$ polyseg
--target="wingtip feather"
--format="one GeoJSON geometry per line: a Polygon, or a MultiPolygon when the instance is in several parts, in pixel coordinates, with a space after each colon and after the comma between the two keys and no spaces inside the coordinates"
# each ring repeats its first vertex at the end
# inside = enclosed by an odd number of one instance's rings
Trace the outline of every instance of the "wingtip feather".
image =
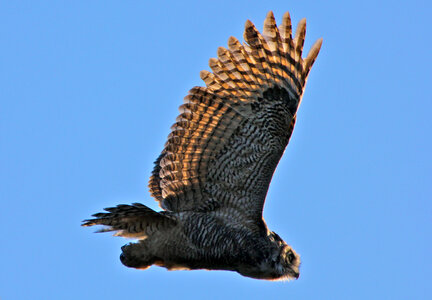
{"type": "Polygon", "coordinates": [[[282,33],[283,31],[283,34],[289,33],[289,35],[284,35],[284,38],[291,38],[292,31],[292,27],[291,18],[289,12],[285,12],[282,19],[282,23],[281,27],[283,28],[282,33]]]}
{"type": "Polygon", "coordinates": [[[300,20],[297,26],[294,41],[294,43],[297,55],[301,58],[306,32],[306,19],[304,18],[300,20]]]}
{"type": "Polygon", "coordinates": [[[254,24],[249,20],[248,19],[245,23],[244,35],[244,39],[248,44],[252,35],[253,37],[253,32],[257,32],[257,29],[256,29],[254,24]]]}
{"type": "Polygon", "coordinates": [[[249,28],[250,27],[254,27],[254,24],[248,19],[247,21],[246,19],[245,25],[245,29],[249,28]]]}
{"type": "Polygon", "coordinates": [[[313,45],[309,51],[309,52],[305,60],[304,59],[305,66],[304,64],[304,69],[306,73],[306,75],[308,74],[316,59],[319,53],[323,42],[323,38],[319,38],[313,45]]]}
{"type": "Polygon", "coordinates": [[[272,11],[270,11],[267,15],[264,21],[263,32],[263,34],[268,42],[270,42],[269,46],[278,47],[272,44],[277,43],[278,38],[279,40],[277,24],[272,11]]]}
{"type": "Polygon", "coordinates": [[[275,23],[275,20],[273,11],[270,10],[267,14],[265,20],[264,19],[264,24],[270,24],[275,23]]]}

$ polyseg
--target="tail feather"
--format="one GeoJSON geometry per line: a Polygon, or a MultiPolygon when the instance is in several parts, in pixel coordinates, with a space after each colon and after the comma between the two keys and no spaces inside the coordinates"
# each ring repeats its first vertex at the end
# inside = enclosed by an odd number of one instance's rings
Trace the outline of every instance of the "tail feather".
{"type": "Polygon", "coordinates": [[[120,204],[115,207],[104,208],[105,212],[98,213],[91,215],[96,218],[84,220],[82,226],[89,226],[100,225],[107,226],[95,232],[105,232],[116,231],[115,236],[138,238],[144,238],[158,230],[172,226],[176,224],[176,220],[175,218],[164,213],[157,212],[140,203],[134,203],[131,205],[120,204]]]}

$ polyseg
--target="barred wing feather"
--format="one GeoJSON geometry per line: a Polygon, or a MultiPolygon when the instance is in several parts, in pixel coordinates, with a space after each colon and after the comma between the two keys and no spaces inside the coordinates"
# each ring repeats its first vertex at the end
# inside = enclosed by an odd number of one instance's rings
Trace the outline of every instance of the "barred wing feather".
{"type": "Polygon", "coordinates": [[[272,11],[265,18],[263,34],[260,33],[250,21],[246,22],[244,36],[246,43],[242,44],[232,36],[228,42],[228,49],[221,47],[217,51],[218,57],[210,59],[209,64],[212,72],[202,71],[200,74],[207,87],[196,87],[190,90],[180,109],[180,113],[174,125],[163,150],[156,162],[149,184],[151,194],[160,204],[163,209],[176,212],[185,211],[208,211],[217,210],[248,221],[254,222],[262,219],[262,210],[269,185],[275,169],[288,143],[294,127],[296,116],[308,75],[321,47],[322,39],[318,40],[312,47],[306,58],[302,60],[302,54],[305,35],[306,23],[304,19],[299,22],[294,38],[292,38],[291,20],[287,12],[283,17],[282,23],[278,29],[272,11]]]}

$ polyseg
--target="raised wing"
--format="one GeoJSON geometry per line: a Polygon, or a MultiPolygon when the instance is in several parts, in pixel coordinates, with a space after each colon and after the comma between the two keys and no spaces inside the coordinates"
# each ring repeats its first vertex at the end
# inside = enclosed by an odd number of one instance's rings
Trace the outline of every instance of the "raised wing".
{"type": "Polygon", "coordinates": [[[262,218],[262,211],[267,191],[275,169],[287,145],[294,127],[297,109],[300,103],[308,75],[321,47],[322,39],[318,40],[312,47],[306,59],[301,58],[304,43],[306,23],[305,18],[299,22],[294,39],[291,35],[291,21],[288,13],[284,14],[282,24],[278,29],[272,12],[269,12],[265,20],[262,36],[250,21],[246,21],[244,37],[246,44],[242,45],[232,36],[228,42],[228,49],[220,47],[218,51],[218,59],[210,58],[209,65],[213,72],[202,71],[200,75],[207,87],[194,87],[185,98],[178,117],[163,151],[157,160],[149,184],[150,192],[160,203],[161,207],[170,211],[202,211],[221,210],[233,216],[242,216],[254,221],[262,218]]]}

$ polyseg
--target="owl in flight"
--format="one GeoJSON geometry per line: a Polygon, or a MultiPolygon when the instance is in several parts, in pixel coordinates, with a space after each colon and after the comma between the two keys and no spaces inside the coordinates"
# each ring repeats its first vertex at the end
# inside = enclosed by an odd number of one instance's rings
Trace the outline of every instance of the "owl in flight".
{"type": "Polygon", "coordinates": [[[302,55],[306,26],[305,18],[299,22],[293,39],[289,12],[284,14],[281,26],[277,26],[272,12],[268,12],[262,35],[249,20],[245,23],[244,45],[232,36],[228,41],[228,49],[221,47],[217,50],[218,58],[210,58],[209,65],[213,72],[203,71],[199,74],[207,87],[194,87],[184,99],[178,116],[162,152],[156,161],[149,183],[150,194],[156,199],[163,210],[157,212],[140,203],[105,208],[106,212],[94,214],[93,219],[85,220],[82,226],[105,225],[99,232],[114,231],[116,236],[138,239],[136,243],[130,243],[122,247],[121,262],[126,266],[143,270],[154,264],[171,270],[186,269],[230,270],[252,278],[271,280],[287,280],[299,277],[300,256],[274,232],[268,229],[262,215],[265,198],[275,169],[289,141],[295,125],[296,115],[310,70],[320,50],[322,38],[315,43],[304,60],[302,55]]]}

